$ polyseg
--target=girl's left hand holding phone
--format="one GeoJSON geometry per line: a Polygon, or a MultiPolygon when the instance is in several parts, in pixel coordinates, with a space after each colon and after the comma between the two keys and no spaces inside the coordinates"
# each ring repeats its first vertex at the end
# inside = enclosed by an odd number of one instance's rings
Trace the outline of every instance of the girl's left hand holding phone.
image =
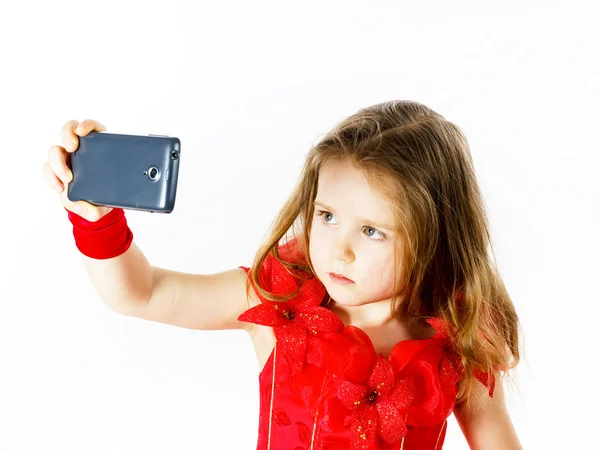
{"type": "Polygon", "coordinates": [[[43,166],[43,175],[48,185],[60,194],[61,203],[67,210],[73,212],[78,215],[91,222],[95,222],[110,212],[113,208],[93,205],[84,201],[71,202],[67,197],[68,187],[73,177],[69,164],[71,154],[76,151],[79,145],[79,136],[85,136],[93,131],[106,131],[106,128],[101,124],[93,120],[85,120],[80,123],[74,120],[69,120],[63,127],[61,131],[63,146],[53,145],[48,152],[48,159],[43,166]]]}

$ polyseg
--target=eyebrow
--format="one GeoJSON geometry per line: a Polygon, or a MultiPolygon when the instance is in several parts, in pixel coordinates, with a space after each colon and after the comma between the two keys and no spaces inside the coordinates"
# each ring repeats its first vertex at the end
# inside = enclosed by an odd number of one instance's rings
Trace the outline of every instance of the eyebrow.
{"type": "MultiPolygon", "coordinates": [[[[359,219],[364,222],[368,223],[374,227],[377,228],[383,229],[387,231],[394,231],[394,228],[388,225],[389,224],[378,223],[368,219],[363,218],[359,219]]],[[[324,208],[324,209],[333,211],[335,209],[317,200],[316,200],[312,203],[316,206],[319,206],[324,208]]]]}

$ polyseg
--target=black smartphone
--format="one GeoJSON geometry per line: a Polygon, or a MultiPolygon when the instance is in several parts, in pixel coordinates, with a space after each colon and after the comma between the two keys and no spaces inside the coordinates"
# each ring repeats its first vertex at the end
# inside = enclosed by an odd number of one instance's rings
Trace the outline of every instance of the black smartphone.
{"type": "Polygon", "coordinates": [[[87,135],[79,138],[79,145],[77,150],[71,154],[70,165],[74,177],[68,187],[67,195],[70,201],[84,200],[94,205],[161,213],[171,213],[175,206],[181,149],[181,144],[179,138],[159,135],[131,135],[100,132],[91,132],[87,135]]]}

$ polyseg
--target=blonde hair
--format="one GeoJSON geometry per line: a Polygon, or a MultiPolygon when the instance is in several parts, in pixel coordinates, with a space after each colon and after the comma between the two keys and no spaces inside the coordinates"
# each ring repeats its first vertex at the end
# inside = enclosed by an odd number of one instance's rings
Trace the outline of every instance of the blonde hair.
{"type": "MultiPolygon", "coordinates": [[[[369,180],[391,202],[403,244],[398,246],[396,261],[402,263],[396,286],[405,286],[403,301],[392,301],[392,316],[415,323],[430,317],[445,319],[453,332],[453,344],[464,365],[465,376],[460,386],[457,402],[468,400],[475,381],[473,370],[478,369],[489,373],[504,372],[517,366],[520,358],[518,317],[496,266],[488,251],[493,254],[487,218],[467,141],[460,128],[429,108],[417,102],[396,100],[378,104],[362,109],[339,123],[310,150],[297,186],[275,219],[264,243],[257,253],[251,269],[251,278],[258,292],[267,299],[284,301],[292,297],[277,297],[261,288],[258,276],[259,270],[268,254],[275,256],[296,276],[315,277],[308,250],[313,212],[313,204],[317,191],[320,167],[328,160],[348,160],[365,171],[369,180]],[[282,258],[279,251],[283,240],[289,242],[291,238],[296,239],[301,258],[282,258]]],[[[327,305],[330,300],[327,294],[322,304],[327,305]]]]}

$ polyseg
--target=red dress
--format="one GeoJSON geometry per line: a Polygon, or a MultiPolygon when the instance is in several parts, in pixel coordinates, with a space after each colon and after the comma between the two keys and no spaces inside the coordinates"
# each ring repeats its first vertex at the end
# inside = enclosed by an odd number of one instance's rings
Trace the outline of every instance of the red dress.
{"type": "MultiPolygon", "coordinates": [[[[445,436],[447,419],[454,409],[458,382],[462,375],[462,367],[457,354],[451,348],[448,331],[441,319],[427,320],[438,332],[429,339],[399,341],[392,350],[388,359],[376,353],[369,337],[358,327],[344,325],[334,312],[319,305],[327,291],[316,277],[301,283],[275,258],[269,254],[260,270],[259,279],[264,289],[277,294],[289,294],[301,286],[299,294],[287,302],[273,302],[260,297],[261,303],[240,315],[239,320],[273,327],[277,342],[260,375],[260,412],[257,450],[355,450],[359,449],[378,450],[400,449],[405,450],[441,450],[445,436]]],[[[487,385],[487,375],[478,372],[478,380],[487,385]]],[[[493,396],[493,379],[488,395],[493,396]]]]}

